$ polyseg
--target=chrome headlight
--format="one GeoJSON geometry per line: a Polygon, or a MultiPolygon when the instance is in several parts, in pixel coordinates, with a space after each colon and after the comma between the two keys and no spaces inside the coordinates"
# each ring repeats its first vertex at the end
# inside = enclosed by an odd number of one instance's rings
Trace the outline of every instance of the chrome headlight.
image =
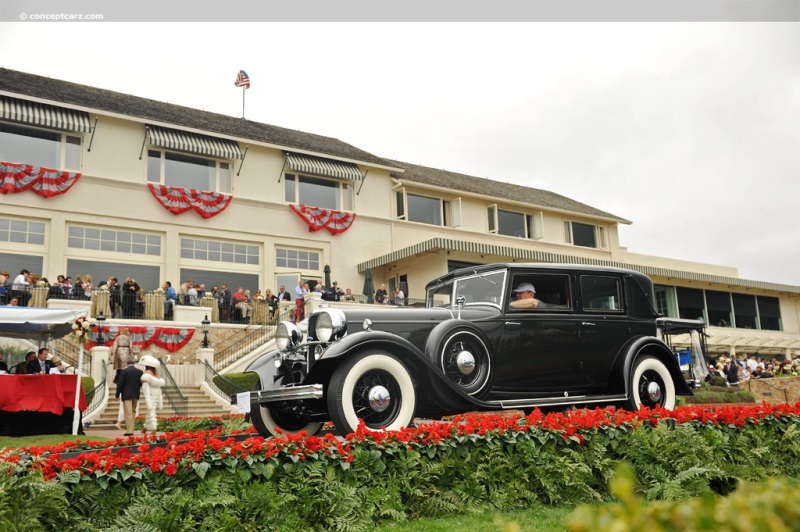
{"type": "Polygon", "coordinates": [[[317,313],[314,333],[314,337],[318,340],[325,343],[340,338],[346,331],[346,319],[343,311],[336,308],[325,308],[317,313]]]}
{"type": "Polygon", "coordinates": [[[277,347],[280,351],[291,350],[295,349],[303,340],[303,335],[299,328],[294,323],[287,321],[282,321],[277,327],[275,337],[277,347]]]}

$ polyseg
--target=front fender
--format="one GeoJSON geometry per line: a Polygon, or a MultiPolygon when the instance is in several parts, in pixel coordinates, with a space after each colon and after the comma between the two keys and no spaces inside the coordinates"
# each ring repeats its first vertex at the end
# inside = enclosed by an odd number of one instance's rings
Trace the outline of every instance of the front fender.
{"type": "Polygon", "coordinates": [[[275,358],[279,355],[279,350],[274,350],[263,355],[250,364],[245,370],[245,373],[254,373],[258,375],[260,380],[262,389],[275,389],[281,387],[275,383],[275,377],[277,374],[277,368],[274,363],[275,358]]]}

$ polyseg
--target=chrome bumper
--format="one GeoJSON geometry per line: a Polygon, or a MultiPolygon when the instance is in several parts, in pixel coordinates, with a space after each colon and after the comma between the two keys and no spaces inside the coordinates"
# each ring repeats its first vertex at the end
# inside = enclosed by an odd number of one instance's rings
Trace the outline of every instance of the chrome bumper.
{"type": "Polygon", "coordinates": [[[261,404],[271,402],[290,400],[313,399],[319,399],[323,398],[323,384],[314,384],[311,385],[288,387],[278,389],[254,391],[250,392],[250,397],[251,403],[253,402],[261,404]]]}

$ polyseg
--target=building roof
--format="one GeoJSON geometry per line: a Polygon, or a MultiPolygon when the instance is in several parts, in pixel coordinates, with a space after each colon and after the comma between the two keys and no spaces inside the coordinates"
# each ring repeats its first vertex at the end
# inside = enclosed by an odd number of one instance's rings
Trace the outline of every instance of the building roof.
{"type": "Polygon", "coordinates": [[[470,253],[484,257],[489,257],[488,262],[505,262],[512,261],[573,264],[621,268],[640,272],[651,277],[662,277],[685,280],[721,284],[730,288],[759,289],[767,291],[784,292],[788,294],[800,294],[800,286],[782,284],[736,278],[653,266],[590,258],[564,253],[557,253],[521,247],[437,237],[397,250],[357,264],[357,270],[361,272],[434,251],[456,251],[470,253]]]}
{"type": "Polygon", "coordinates": [[[428,167],[381,158],[334,138],[317,135],[168,103],[4,68],[0,68],[0,91],[78,107],[87,110],[96,110],[223,135],[231,138],[256,141],[291,149],[296,149],[348,160],[387,167],[404,168],[406,172],[392,172],[393,177],[422,184],[462,191],[489,197],[527,203],[534,207],[557,210],[610,220],[627,224],[632,222],[552,192],[428,167]]]}
{"type": "Polygon", "coordinates": [[[397,179],[472,193],[486,197],[504,199],[517,202],[523,202],[535,207],[564,211],[594,217],[599,217],[627,224],[632,223],[627,220],[550,191],[487,179],[449,171],[436,169],[398,161],[389,161],[391,165],[406,169],[404,173],[395,172],[391,175],[397,179]]]}
{"type": "Polygon", "coordinates": [[[334,138],[317,135],[196,109],[74,83],[8,69],[0,68],[0,91],[76,106],[90,110],[97,110],[195,129],[237,138],[277,145],[381,166],[392,166],[386,160],[334,138]]]}

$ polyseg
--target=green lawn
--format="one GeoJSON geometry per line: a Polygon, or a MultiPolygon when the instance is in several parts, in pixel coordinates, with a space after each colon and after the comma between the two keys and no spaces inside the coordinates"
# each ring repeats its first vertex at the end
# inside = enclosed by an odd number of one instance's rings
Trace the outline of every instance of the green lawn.
{"type": "Polygon", "coordinates": [[[377,529],[378,532],[443,532],[458,531],[481,532],[562,531],[568,530],[564,523],[567,516],[573,511],[575,507],[562,505],[555,506],[537,505],[529,508],[511,512],[499,512],[489,511],[464,515],[456,517],[451,516],[439,518],[426,518],[405,522],[398,522],[385,525],[377,529]]]}
{"type": "Polygon", "coordinates": [[[24,436],[20,437],[0,436],[0,450],[7,448],[14,448],[36,446],[41,446],[56,445],[63,442],[80,440],[83,441],[90,439],[94,441],[107,441],[109,438],[94,436],[88,437],[85,435],[52,434],[48,435],[24,436]]]}

